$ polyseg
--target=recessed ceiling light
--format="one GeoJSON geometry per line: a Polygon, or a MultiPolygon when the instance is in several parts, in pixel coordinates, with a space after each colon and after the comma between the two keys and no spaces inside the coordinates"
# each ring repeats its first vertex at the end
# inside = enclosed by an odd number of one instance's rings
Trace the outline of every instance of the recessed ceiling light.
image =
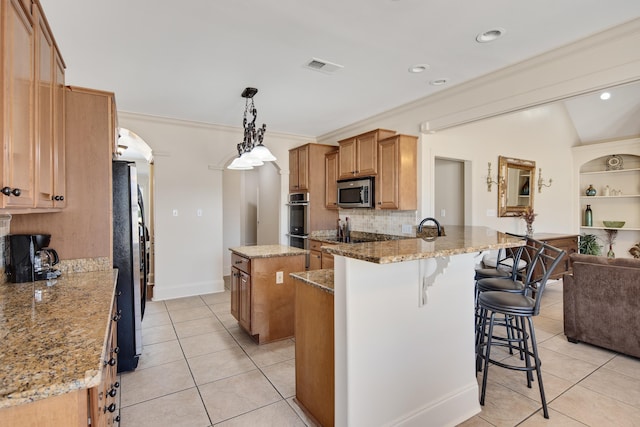
{"type": "Polygon", "coordinates": [[[408,71],[412,73],[420,73],[426,71],[430,66],[427,64],[416,64],[409,67],[408,71]]]}
{"type": "Polygon", "coordinates": [[[609,92],[604,92],[600,95],[600,99],[602,100],[606,100],[610,99],[611,95],[609,92]]]}
{"type": "Polygon", "coordinates": [[[479,43],[486,43],[491,42],[503,36],[506,32],[506,30],[502,28],[494,28],[481,33],[476,36],[476,41],[479,43]]]}
{"type": "Polygon", "coordinates": [[[440,79],[435,79],[430,81],[429,84],[434,86],[438,86],[446,84],[448,81],[448,79],[446,78],[438,78],[440,79]]]}

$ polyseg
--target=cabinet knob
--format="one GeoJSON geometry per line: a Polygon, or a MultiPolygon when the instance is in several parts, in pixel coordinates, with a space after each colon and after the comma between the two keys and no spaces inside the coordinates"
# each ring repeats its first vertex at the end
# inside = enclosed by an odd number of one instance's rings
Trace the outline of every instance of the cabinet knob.
{"type": "Polygon", "coordinates": [[[3,194],[7,196],[10,196],[11,194],[11,189],[12,188],[4,186],[0,191],[3,194]]]}
{"type": "Polygon", "coordinates": [[[107,411],[112,413],[115,412],[116,408],[116,404],[115,403],[111,403],[108,407],[105,407],[105,412],[107,411]]]}
{"type": "Polygon", "coordinates": [[[115,397],[117,394],[117,389],[113,388],[107,393],[110,397],[115,397]]]}
{"type": "Polygon", "coordinates": [[[120,415],[116,415],[118,416],[114,417],[114,421],[118,423],[120,422],[120,415]]]}
{"type": "Polygon", "coordinates": [[[117,363],[116,359],[113,357],[108,360],[110,361],[105,361],[104,364],[106,366],[108,365],[113,366],[117,363]]]}
{"type": "Polygon", "coordinates": [[[19,197],[21,194],[21,190],[17,188],[14,188],[11,192],[14,196],[19,197]]]}
{"type": "Polygon", "coordinates": [[[113,350],[114,353],[117,354],[119,353],[119,346],[116,346],[113,350]]]}
{"type": "Polygon", "coordinates": [[[116,381],[113,386],[114,388],[118,388],[120,387],[120,383],[116,381]]]}
{"type": "Polygon", "coordinates": [[[237,260],[233,263],[237,264],[241,264],[244,262],[240,260],[237,260]]]}
{"type": "Polygon", "coordinates": [[[62,201],[64,200],[64,196],[58,195],[54,195],[56,196],[52,196],[52,199],[55,201],[62,201]]]}
{"type": "Polygon", "coordinates": [[[379,201],[376,203],[379,205],[381,205],[381,202],[379,201]]]}

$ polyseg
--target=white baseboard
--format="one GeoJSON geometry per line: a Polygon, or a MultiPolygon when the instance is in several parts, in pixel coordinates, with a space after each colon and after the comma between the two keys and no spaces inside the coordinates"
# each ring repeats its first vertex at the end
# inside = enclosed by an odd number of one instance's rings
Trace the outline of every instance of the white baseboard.
{"type": "Polygon", "coordinates": [[[160,285],[156,282],[153,292],[154,295],[152,300],[157,301],[194,296],[220,292],[224,292],[224,280],[222,279],[202,282],[175,284],[177,285],[165,286],[160,285]]]}

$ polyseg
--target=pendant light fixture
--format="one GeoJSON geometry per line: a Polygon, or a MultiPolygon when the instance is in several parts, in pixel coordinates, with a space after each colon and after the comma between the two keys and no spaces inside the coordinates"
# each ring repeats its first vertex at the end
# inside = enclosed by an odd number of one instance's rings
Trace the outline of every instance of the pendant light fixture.
{"type": "Polygon", "coordinates": [[[275,161],[276,159],[269,150],[263,143],[264,134],[266,130],[266,126],[264,123],[260,128],[256,128],[255,124],[257,116],[257,110],[254,104],[253,98],[259,89],[248,87],[240,94],[245,100],[245,108],[243,120],[244,136],[242,143],[237,144],[238,156],[228,167],[228,169],[241,170],[246,170],[253,169],[254,166],[260,166],[269,161],[275,161]]]}

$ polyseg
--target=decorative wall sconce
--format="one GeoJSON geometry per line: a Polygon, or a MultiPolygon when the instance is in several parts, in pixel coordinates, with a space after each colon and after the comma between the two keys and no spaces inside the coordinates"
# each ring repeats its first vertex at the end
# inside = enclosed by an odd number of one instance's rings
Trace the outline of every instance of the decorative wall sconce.
{"type": "Polygon", "coordinates": [[[494,184],[498,185],[498,182],[493,180],[492,176],[490,175],[492,174],[491,167],[491,162],[488,162],[488,173],[486,177],[487,191],[490,192],[491,192],[492,188],[492,184],[494,184]]]}
{"type": "Polygon", "coordinates": [[[552,179],[550,179],[548,180],[548,184],[545,184],[543,179],[542,176],[541,168],[539,168],[539,177],[537,183],[538,188],[538,192],[541,193],[541,190],[543,186],[546,187],[550,187],[552,183],[552,179]]]}

